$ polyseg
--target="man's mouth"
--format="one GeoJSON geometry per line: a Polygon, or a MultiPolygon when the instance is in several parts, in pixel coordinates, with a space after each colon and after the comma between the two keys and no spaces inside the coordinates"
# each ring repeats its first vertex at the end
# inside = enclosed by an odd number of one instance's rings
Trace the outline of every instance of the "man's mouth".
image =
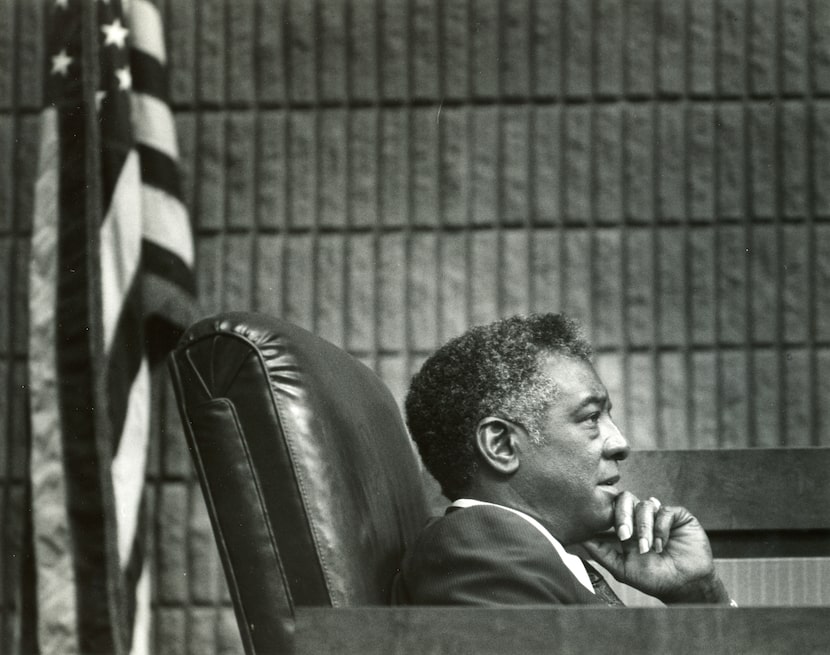
{"type": "Polygon", "coordinates": [[[620,481],[620,475],[615,475],[604,480],[599,482],[598,488],[604,492],[616,497],[620,493],[619,489],[615,485],[620,481]]]}

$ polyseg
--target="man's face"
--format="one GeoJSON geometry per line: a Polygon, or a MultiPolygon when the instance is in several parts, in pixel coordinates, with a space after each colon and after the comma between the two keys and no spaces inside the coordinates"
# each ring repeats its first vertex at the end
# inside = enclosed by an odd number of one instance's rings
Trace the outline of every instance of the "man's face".
{"type": "Polygon", "coordinates": [[[549,355],[543,365],[543,371],[552,379],[559,391],[550,406],[540,427],[540,443],[525,442],[514,484],[529,510],[548,525],[555,537],[564,543],[576,543],[612,526],[613,519],[613,501],[620,492],[615,485],[619,478],[618,461],[628,456],[629,446],[610,416],[611,404],[607,391],[590,363],[585,360],[557,355],[549,355]]]}

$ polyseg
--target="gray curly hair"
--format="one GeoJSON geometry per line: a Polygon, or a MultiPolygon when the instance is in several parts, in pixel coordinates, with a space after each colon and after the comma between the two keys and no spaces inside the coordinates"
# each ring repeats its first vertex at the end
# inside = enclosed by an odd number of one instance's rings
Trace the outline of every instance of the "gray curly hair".
{"type": "Polygon", "coordinates": [[[459,498],[468,487],[477,469],[474,446],[474,437],[478,421],[487,416],[496,416],[522,425],[534,439],[539,440],[543,415],[558,392],[552,380],[541,371],[545,355],[558,354],[588,360],[591,356],[591,347],[583,337],[578,323],[561,314],[532,314],[525,316],[519,315],[472,328],[462,335],[451,340],[433,354],[412,379],[405,403],[406,421],[425,466],[440,484],[443,492],[450,499],[459,498]]]}

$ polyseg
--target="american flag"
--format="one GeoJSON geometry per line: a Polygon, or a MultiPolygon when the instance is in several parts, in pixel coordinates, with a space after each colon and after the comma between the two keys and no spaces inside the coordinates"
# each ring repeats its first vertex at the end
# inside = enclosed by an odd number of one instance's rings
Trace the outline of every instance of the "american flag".
{"type": "Polygon", "coordinates": [[[194,317],[193,245],[188,216],[181,200],[174,121],[166,100],[166,60],[160,12],[151,1],[50,0],[47,12],[45,88],[30,265],[30,357],[32,542],[36,572],[30,646],[42,653],[110,652],[136,654],[149,652],[149,577],[144,554],[144,481],[150,423],[150,367],[194,317]]]}

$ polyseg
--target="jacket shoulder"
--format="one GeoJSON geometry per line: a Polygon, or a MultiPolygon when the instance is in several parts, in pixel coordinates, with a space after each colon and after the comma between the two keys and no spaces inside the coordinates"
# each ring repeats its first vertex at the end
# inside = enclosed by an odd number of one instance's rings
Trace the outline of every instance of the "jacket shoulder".
{"type": "Polygon", "coordinates": [[[461,604],[472,605],[569,604],[594,602],[594,596],[579,583],[544,536],[522,517],[501,508],[484,505],[454,510],[442,517],[430,521],[405,557],[396,583],[395,602],[412,604],[461,604]]]}

